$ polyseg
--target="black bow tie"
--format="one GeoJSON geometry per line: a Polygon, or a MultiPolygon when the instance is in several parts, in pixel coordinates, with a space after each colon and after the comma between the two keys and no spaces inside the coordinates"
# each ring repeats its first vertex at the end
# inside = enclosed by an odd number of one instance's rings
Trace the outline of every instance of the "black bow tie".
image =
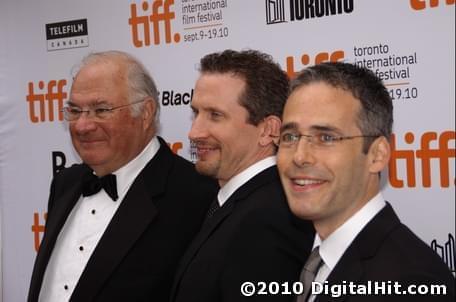
{"type": "Polygon", "coordinates": [[[92,173],[90,173],[83,182],[82,193],[84,197],[93,195],[99,192],[103,188],[113,201],[117,201],[118,197],[116,181],[116,176],[112,174],[109,174],[102,177],[98,177],[92,173]]]}

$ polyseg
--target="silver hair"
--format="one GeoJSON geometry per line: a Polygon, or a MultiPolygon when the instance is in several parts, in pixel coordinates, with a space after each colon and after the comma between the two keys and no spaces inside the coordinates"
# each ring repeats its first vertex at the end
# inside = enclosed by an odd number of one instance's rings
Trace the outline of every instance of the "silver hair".
{"type": "MultiPolygon", "coordinates": [[[[127,82],[129,102],[132,103],[143,100],[148,97],[151,97],[155,103],[156,110],[154,119],[155,129],[158,129],[159,123],[159,113],[160,109],[159,102],[159,94],[155,83],[152,77],[141,62],[131,55],[125,52],[113,50],[108,51],[98,52],[91,53],[84,57],[79,65],[73,70],[72,74],[76,75],[79,70],[86,66],[103,62],[110,62],[117,61],[126,66],[127,70],[127,82]]],[[[133,117],[138,117],[143,110],[144,106],[144,101],[131,106],[131,112],[133,117]]]]}

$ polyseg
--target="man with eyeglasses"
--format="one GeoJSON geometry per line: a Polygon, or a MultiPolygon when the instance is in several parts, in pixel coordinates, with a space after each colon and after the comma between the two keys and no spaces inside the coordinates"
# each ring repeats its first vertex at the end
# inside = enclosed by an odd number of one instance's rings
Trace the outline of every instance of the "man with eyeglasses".
{"type": "Polygon", "coordinates": [[[199,173],[216,178],[221,187],[205,222],[183,257],[178,270],[173,288],[171,302],[220,302],[261,301],[292,302],[294,298],[286,287],[293,287],[293,282],[299,280],[300,267],[310,253],[314,231],[310,223],[301,222],[297,218],[294,223],[281,186],[276,166],[276,144],[281,122],[280,118],[287,95],[289,83],[286,74],[269,55],[253,50],[238,51],[227,50],[207,55],[200,60],[200,76],[197,80],[191,105],[194,115],[189,137],[193,141],[198,157],[196,168],[199,173]]]}
{"type": "Polygon", "coordinates": [[[28,301],[58,302],[65,301],[150,301],[167,302],[174,273],[179,259],[192,238],[199,228],[217,187],[215,182],[198,174],[191,163],[172,153],[164,140],[157,136],[159,103],[157,89],[153,80],[141,63],[130,55],[118,50],[91,54],[84,58],[73,82],[68,104],[63,110],[65,118],[68,122],[73,145],[83,162],[63,170],[56,175],[51,186],[45,232],[35,263],[28,297],[28,301]]]}
{"type": "Polygon", "coordinates": [[[291,93],[285,105],[278,152],[278,167],[283,186],[292,212],[302,219],[312,220],[316,231],[313,252],[300,272],[304,290],[297,298],[297,302],[313,301],[454,301],[454,280],[448,268],[434,251],[402,224],[389,203],[385,201],[380,191],[380,172],[387,166],[391,151],[389,143],[393,121],[393,106],[388,92],[380,80],[370,70],[341,62],[320,64],[303,70],[291,83],[291,93]],[[407,286],[439,284],[446,287],[446,295],[413,295],[414,287],[407,293],[407,286]],[[371,292],[367,291],[371,281],[371,292]]]}

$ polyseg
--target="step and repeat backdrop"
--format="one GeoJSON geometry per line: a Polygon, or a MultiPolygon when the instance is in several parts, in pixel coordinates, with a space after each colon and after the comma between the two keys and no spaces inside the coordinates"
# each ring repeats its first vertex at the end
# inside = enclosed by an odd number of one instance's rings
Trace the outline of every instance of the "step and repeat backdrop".
{"type": "Polygon", "coordinates": [[[113,49],[126,51],[138,57],[151,72],[160,90],[161,118],[161,134],[176,153],[190,160],[195,160],[187,136],[191,123],[190,105],[199,59],[205,54],[226,49],[257,49],[271,54],[291,77],[304,67],[326,61],[347,61],[369,68],[385,81],[395,106],[395,118],[392,159],[388,171],[383,172],[384,196],[391,202],[403,221],[439,254],[454,272],[455,265],[455,0],[162,0],[137,1],[87,0],[74,1],[66,0],[1,0],[0,5],[0,180],[1,260],[3,301],[25,301],[33,262],[43,234],[50,181],[57,171],[79,161],[69,139],[68,127],[60,111],[69,97],[74,66],[89,52],[113,49]]]}

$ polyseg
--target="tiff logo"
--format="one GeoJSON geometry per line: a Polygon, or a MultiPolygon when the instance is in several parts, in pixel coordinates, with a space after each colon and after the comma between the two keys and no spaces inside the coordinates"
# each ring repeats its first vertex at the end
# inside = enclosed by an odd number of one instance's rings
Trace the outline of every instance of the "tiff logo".
{"type": "Polygon", "coordinates": [[[410,0],[410,4],[413,9],[416,10],[422,10],[428,8],[426,7],[434,8],[444,4],[440,4],[444,2],[448,5],[453,5],[455,4],[455,0],[447,0],[443,1],[435,0],[410,0]]]}
{"type": "Polygon", "coordinates": [[[178,154],[179,150],[183,148],[183,144],[182,142],[178,142],[172,143],[167,142],[168,147],[170,147],[173,153],[178,154]]]}
{"type": "MultiPolygon", "coordinates": [[[[445,188],[450,187],[450,158],[455,158],[455,149],[449,147],[449,142],[455,140],[456,131],[445,131],[440,134],[433,132],[427,132],[423,134],[420,139],[420,146],[418,150],[408,149],[398,150],[396,146],[396,137],[393,133],[391,140],[391,157],[389,165],[389,180],[392,187],[397,188],[404,188],[404,180],[398,178],[398,160],[405,160],[407,187],[416,187],[416,170],[415,161],[418,160],[421,164],[421,170],[422,186],[426,188],[431,186],[431,167],[436,167],[431,164],[431,159],[437,160],[439,164],[438,168],[440,176],[440,187],[445,188]],[[436,147],[431,147],[431,142],[435,142],[436,147]]],[[[413,133],[407,132],[403,138],[408,145],[414,143],[415,137],[413,133]]]]}
{"type": "Polygon", "coordinates": [[[448,266],[450,270],[454,273],[455,271],[456,254],[455,253],[455,242],[454,237],[450,234],[448,234],[448,241],[443,244],[444,245],[439,245],[435,239],[431,242],[431,247],[442,259],[448,266]]]}
{"type": "Polygon", "coordinates": [[[29,117],[32,123],[42,122],[46,121],[46,111],[48,116],[48,121],[54,121],[54,115],[57,111],[59,121],[63,121],[63,114],[62,110],[64,103],[64,101],[67,97],[67,92],[63,90],[68,82],[64,79],[59,80],[52,80],[47,83],[47,90],[45,81],[39,81],[37,87],[43,93],[35,93],[35,85],[32,81],[28,83],[28,95],[26,96],[26,100],[29,104],[29,117]],[[57,107],[55,110],[54,105],[57,101],[57,107]],[[45,88],[48,93],[44,93],[45,88]]]}
{"type": "Polygon", "coordinates": [[[44,234],[45,228],[45,222],[44,222],[47,218],[47,213],[43,214],[44,220],[42,224],[40,221],[39,213],[35,212],[33,215],[33,225],[31,226],[31,230],[34,236],[34,248],[37,253],[38,251],[40,246],[41,240],[41,235],[44,234]]]}
{"type": "MultiPolygon", "coordinates": [[[[328,61],[332,62],[343,61],[345,54],[343,50],[336,50],[334,51],[323,51],[318,53],[314,55],[310,55],[306,53],[303,53],[300,58],[300,61],[303,67],[309,65],[316,65],[328,61]]],[[[295,56],[286,56],[286,71],[289,78],[293,78],[296,74],[295,67],[295,60],[296,60],[295,56]]],[[[298,71],[302,69],[302,67],[298,67],[298,71]]]]}
{"type": "Polygon", "coordinates": [[[130,6],[131,15],[128,21],[131,28],[133,46],[138,47],[142,47],[151,45],[151,39],[153,39],[153,44],[157,45],[161,43],[161,36],[163,32],[161,29],[160,24],[164,25],[164,33],[165,43],[168,44],[172,43],[172,37],[175,43],[180,42],[180,34],[176,33],[172,36],[171,20],[175,20],[175,13],[169,9],[174,4],[174,0],[154,0],[151,5],[146,1],[142,2],[139,13],[136,3],[132,3],[130,6]]]}
{"type": "Polygon", "coordinates": [[[285,15],[284,0],[265,0],[266,10],[266,23],[269,24],[281,23],[286,22],[285,15]]]}

